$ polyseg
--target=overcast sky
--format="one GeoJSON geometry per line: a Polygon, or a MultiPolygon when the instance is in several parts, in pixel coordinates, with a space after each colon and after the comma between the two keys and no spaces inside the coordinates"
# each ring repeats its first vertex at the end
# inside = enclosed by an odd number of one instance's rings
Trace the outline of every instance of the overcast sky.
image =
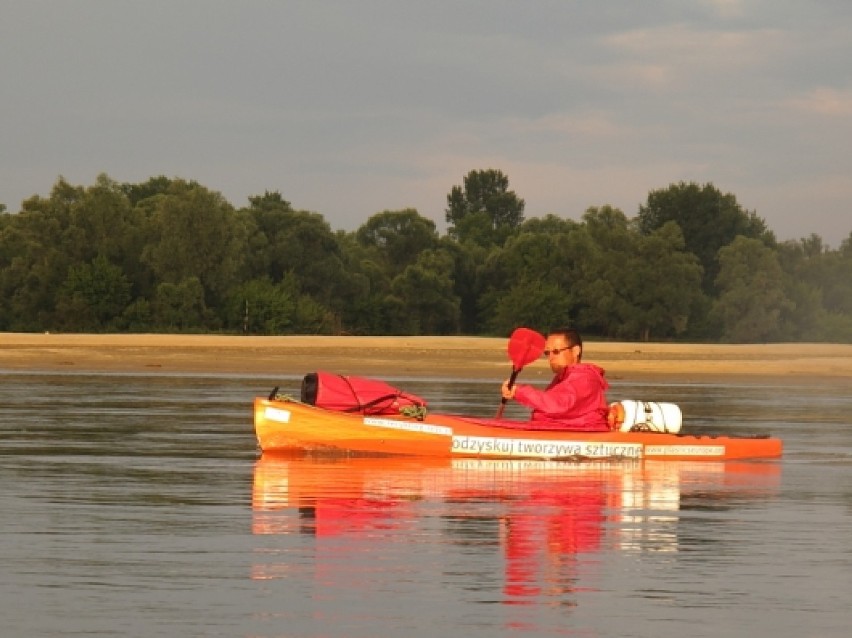
{"type": "Polygon", "coordinates": [[[578,220],[587,207],[611,204],[633,218],[649,192],[679,181],[710,182],[762,217],[782,241],[818,234],[833,248],[852,232],[852,3],[848,0],[427,0],[227,1],[205,0],[0,0],[0,202],[14,213],[31,194],[47,196],[60,174],[73,184],[90,186],[102,171],[119,182],[140,182],[157,175],[194,179],[241,207],[250,196],[276,190],[296,208],[320,212],[334,229],[354,230],[376,212],[413,207],[443,228],[447,194],[470,170],[496,168],[508,175],[511,189],[526,201],[527,218],[552,213],[578,220]]]}

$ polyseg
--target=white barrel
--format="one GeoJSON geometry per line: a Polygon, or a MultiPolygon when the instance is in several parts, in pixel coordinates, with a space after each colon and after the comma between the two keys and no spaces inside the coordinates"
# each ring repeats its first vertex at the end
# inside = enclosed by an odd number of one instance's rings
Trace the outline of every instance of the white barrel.
{"type": "Polygon", "coordinates": [[[676,433],[680,431],[682,424],[682,414],[678,405],[671,403],[652,402],[632,400],[619,401],[624,410],[624,420],[619,428],[621,432],[638,431],[650,431],[668,433],[676,433]]]}

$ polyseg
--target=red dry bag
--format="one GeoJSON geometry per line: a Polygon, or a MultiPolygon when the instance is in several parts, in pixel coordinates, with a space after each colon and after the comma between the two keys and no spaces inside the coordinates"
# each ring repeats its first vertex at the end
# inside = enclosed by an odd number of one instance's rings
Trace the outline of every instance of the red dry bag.
{"type": "Polygon", "coordinates": [[[301,387],[301,401],[325,409],[347,412],[355,412],[372,415],[383,414],[400,414],[402,409],[410,407],[421,408],[426,407],[426,401],[419,397],[396,388],[383,381],[355,376],[347,376],[321,371],[305,375],[301,387]]]}

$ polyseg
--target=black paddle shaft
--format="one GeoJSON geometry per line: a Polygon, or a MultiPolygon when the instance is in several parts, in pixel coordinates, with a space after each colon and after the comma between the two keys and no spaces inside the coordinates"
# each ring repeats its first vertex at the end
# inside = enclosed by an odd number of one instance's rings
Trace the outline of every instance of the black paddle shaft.
{"type": "MultiPolygon", "coordinates": [[[[513,370],[508,381],[508,387],[512,388],[519,373],[521,369],[513,368],[513,370]]],[[[496,418],[501,418],[506,405],[508,401],[506,397],[501,397],[501,403],[498,409],[497,416],[496,418]]]]}

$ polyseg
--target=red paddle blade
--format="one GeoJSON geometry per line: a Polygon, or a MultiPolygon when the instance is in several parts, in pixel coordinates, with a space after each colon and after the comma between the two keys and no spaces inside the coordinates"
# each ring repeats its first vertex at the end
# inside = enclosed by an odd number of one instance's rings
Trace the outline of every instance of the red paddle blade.
{"type": "Polygon", "coordinates": [[[510,337],[508,345],[508,355],[513,364],[513,370],[520,370],[525,366],[539,358],[544,350],[546,340],[544,336],[534,330],[525,327],[521,327],[514,330],[510,337]]]}

